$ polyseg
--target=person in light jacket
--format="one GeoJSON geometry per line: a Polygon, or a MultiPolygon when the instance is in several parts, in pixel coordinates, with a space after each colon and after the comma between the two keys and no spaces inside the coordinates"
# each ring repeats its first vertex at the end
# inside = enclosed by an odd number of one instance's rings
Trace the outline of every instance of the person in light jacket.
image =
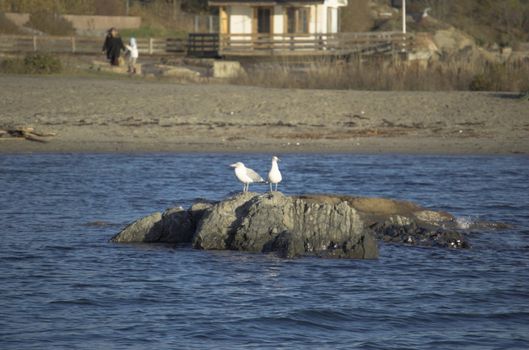
{"type": "Polygon", "coordinates": [[[139,55],[137,45],[136,39],[134,37],[130,38],[130,43],[129,45],[125,45],[127,52],[126,50],[126,55],[128,55],[128,72],[131,74],[136,74],[137,71],[136,66],[136,62],[139,55]]]}

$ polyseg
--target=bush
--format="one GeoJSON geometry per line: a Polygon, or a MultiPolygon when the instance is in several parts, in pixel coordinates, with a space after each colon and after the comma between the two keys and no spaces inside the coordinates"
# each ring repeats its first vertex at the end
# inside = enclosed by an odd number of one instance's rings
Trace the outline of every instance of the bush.
{"type": "Polygon", "coordinates": [[[5,16],[5,14],[0,12],[0,33],[3,34],[20,34],[20,31],[17,25],[15,24],[5,16]]]}
{"type": "Polygon", "coordinates": [[[27,55],[24,59],[24,66],[28,74],[45,74],[60,73],[62,70],[62,64],[60,60],[56,57],[49,54],[37,53],[27,55]]]}
{"type": "Polygon", "coordinates": [[[23,74],[24,72],[24,63],[22,59],[14,58],[8,58],[10,59],[5,59],[0,62],[0,72],[4,73],[17,74],[23,74]]]}
{"type": "Polygon", "coordinates": [[[474,91],[492,91],[493,89],[494,83],[491,78],[491,77],[483,73],[482,73],[475,75],[469,85],[469,90],[474,91]]]}
{"type": "Polygon", "coordinates": [[[71,35],[75,34],[75,30],[71,22],[70,22],[61,16],[47,11],[39,11],[31,14],[27,25],[33,28],[41,31],[51,35],[71,35]]]}
{"type": "Polygon", "coordinates": [[[17,58],[3,60],[0,65],[0,71],[4,73],[21,74],[50,74],[62,72],[63,67],[61,62],[58,58],[49,54],[37,53],[35,54],[28,54],[23,59],[17,58]]]}

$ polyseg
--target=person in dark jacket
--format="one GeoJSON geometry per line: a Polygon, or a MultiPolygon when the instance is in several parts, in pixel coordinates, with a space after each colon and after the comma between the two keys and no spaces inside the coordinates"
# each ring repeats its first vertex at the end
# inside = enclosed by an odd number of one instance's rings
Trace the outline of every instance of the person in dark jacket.
{"type": "Polygon", "coordinates": [[[115,28],[110,28],[107,32],[104,43],[102,49],[103,53],[105,53],[108,60],[110,61],[110,49],[112,37],[112,32],[114,29],[115,28]]]}
{"type": "MultiPolygon", "coordinates": [[[[118,66],[119,64],[119,58],[122,50],[125,51],[126,49],[118,32],[116,28],[112,28],[110,37],[108,41],[108,45],[106,46],[107,50],[107,57],[109,58],[111,65],[118,66]]],[[[106,44],[106,39],[105,42],[106,44]]]]}

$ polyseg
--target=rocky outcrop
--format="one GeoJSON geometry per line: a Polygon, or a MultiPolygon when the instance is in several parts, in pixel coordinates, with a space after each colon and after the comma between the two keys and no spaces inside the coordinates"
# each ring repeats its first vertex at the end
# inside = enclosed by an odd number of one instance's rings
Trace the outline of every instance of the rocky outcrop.
{"type": "Polygon", "coordinates": [[[254,252],[277,252],[280,256],[289,257],[312,255],[331,257],[366,258],[376,258],[378,254],[376,241],[371,233],[365,230],[362,220],[355,209],[343,201],[327,202],[297,197],[288,197],[278,192],[259,195],[248,193],[233,197],[215,205],[205,213],[196,230],[193,242],[194,248],[205,249],[229,249],[254,252]]]}
{"type": "Polygon", "coordinates": [[[427,210],[413,203],[380,198],[370,198],[330,195],[286,196],[279,192],[263,194],[242,193],[218,202],[201,201],[194,204],[190,209],[174,208],[161,213],[155,213],[133,222],[112,238],[112,242],[155,242],[176,244],[187,243],[198,249],[217,250],[235,250],[253,252],[275,253],[282,257],[314,256],[336,258],[374,259],[378,257],[377,239],[386,242],[412,245],[465,248],[469,245],[462,233],[458,231],[455,218],[447,213],[427,210]]]}

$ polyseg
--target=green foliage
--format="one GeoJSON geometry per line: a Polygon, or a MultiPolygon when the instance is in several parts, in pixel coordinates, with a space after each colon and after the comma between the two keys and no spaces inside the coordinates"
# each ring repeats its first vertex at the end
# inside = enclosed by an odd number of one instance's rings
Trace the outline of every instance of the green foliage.
{"type": "Polygon", "coordinates": [[[478,73],[480,74],[476,74],[472,80],[469,85],[469,90],[474,91],[491,91],[493,90],[494,82],[490,79],[492,78],[484,73],[478,73]]]}
{"type": "Polygon", "coordinates": [[[62,64],[60,60],[56,57],[52,55],[43,53],[37,53],[33,54],[25,55],[24,61],[24,65],[26,69],[27,73],[34,74],[45,74],[60,73],[62,70],[62,64]]]}
{"type": "Polygon", "coordinates": [[[8,58],[10,59],[5,59],[0,62],[0,73],[19,74],[23,74],[24,72],[24,62],[22,59],[14,58],[8,58]]]}
{"type": "Polygon", "coordinates": [[[19,74],[53,74],[62,72],[63,68],[61,61],[56,57],[49,54],[41,53],[27,54],[23,59],[18,58],[4,59],[0,64],[0,72],[4,73],[19,74]]]}
{"type": "Polygon", "coordinates": [[[31,13],[45,11],[62,14],[80,14],[93,15],[97,14],[118,15],[123,14],[124,0],[0,0],[0,11],[11,12],[22,12],[31,13]]]}
{"type": "Polygon", "coordinates": [[[5,14],[0,12],[0,34],[20,34],[20,31],[18,27],[11,21],[5,16],[5,14]]]}
{"type": "Polygon", "coordinates": [[[523,61],[517,61],[519,62],[501,63],[489,63],[484,65],[479,73],[475,74],[469,84],[469,90],[474,91],[526,91],[529,87],[529,83],[526,78],[529,74],[529,65],[523,61]]]}
{"type": "Polygon", "coordinates": [[[70,35],[75,34],[75,30],[71,22],[70,22],[61,16],[47,11],[39,11],[31,14],[27,25],[50,35],[70,35]]]}

